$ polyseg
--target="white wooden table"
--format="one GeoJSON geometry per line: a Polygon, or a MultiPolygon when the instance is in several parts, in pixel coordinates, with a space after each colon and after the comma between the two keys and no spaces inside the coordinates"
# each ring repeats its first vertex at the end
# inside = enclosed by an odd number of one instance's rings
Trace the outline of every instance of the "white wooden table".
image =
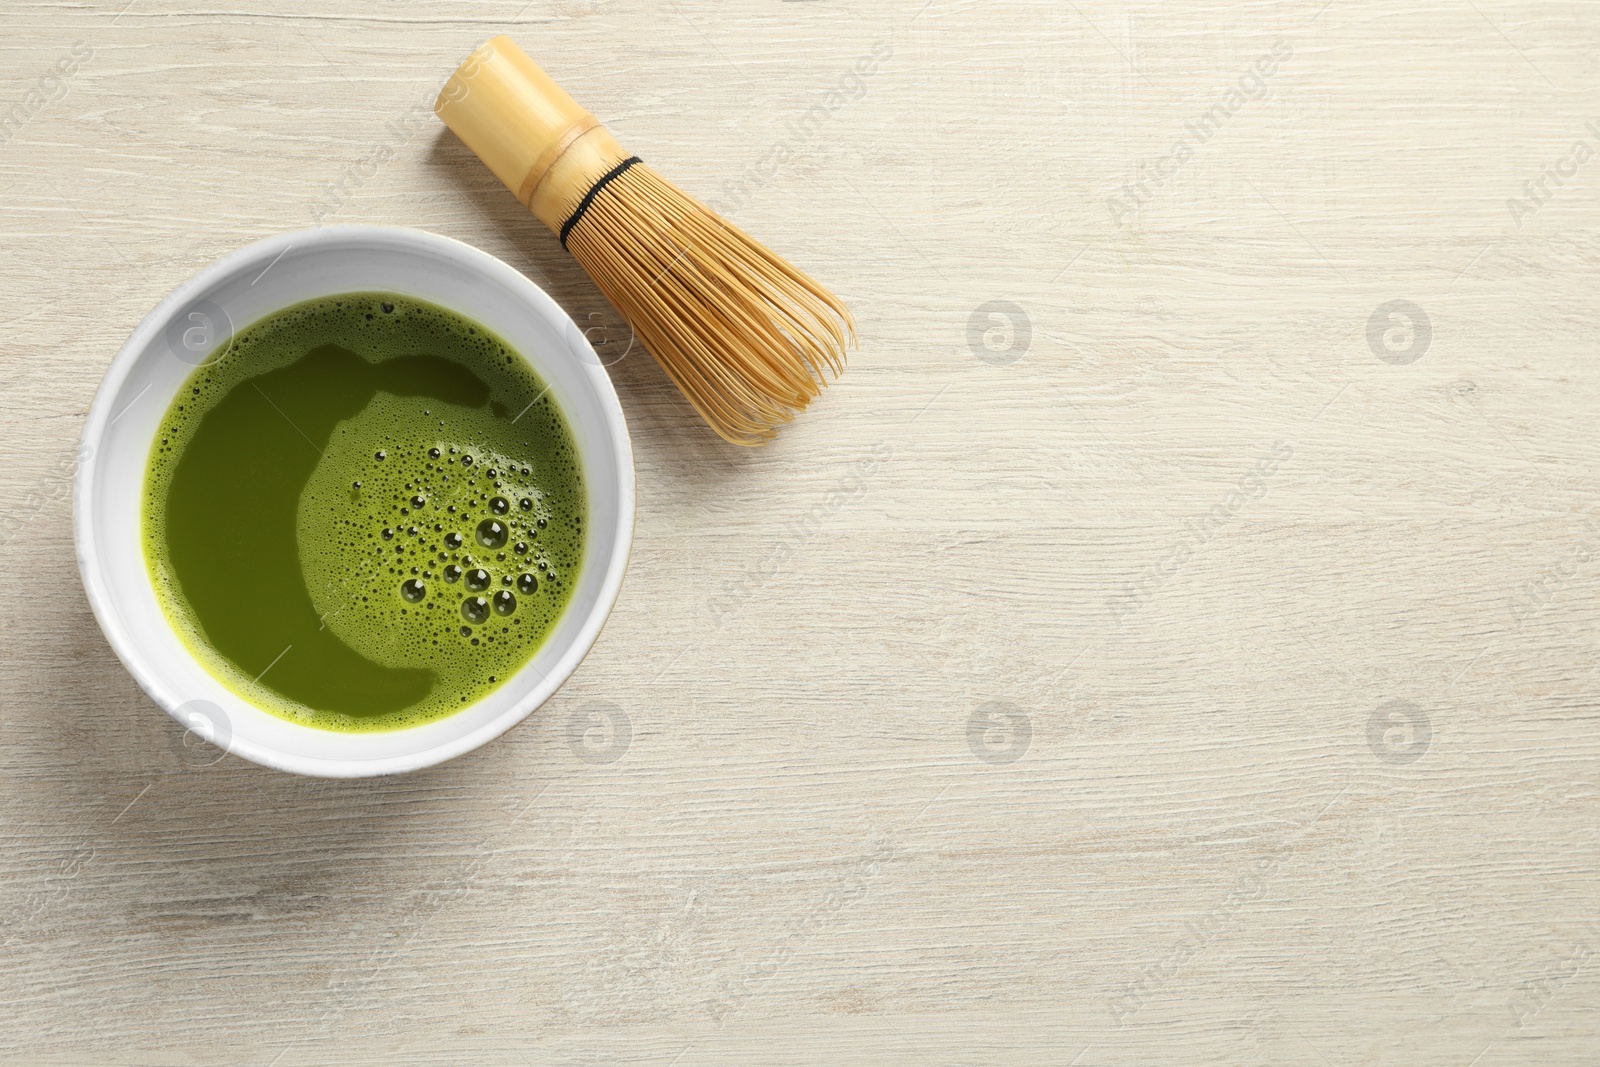
{"type": "Polygon", "coordinates": [[[0,21],[0,514],[7,540],[0,667],[0,1060],[84,1064],[1298,1064],[1589,1065],[1600,1059],[1600,829],[1597,230],[1600,23],[1574,0],[1138,5],[1105,0],[892,3],[636,0],[7,0],[0,21]],[[432,92],[464,54],[509,31],[631,148],[837,289],[855,310],[864,340],[848,374],[771,448],[749,454],[719,443],[637,349],[612,368],[634,435],[640,490],[635,558],[615,616],[577,676],[533,719],[486,749],[422,774],[353,784],[296,779],[196,749],[132,684],[95,626],[74,572],[65,477],[86,409],[113,352],[160,297],[212,259],[259,237],[319,223],[411,224],[475,243],[531,274],[576,317],[625,345],[626,329],[556,242],[426,110],[432,92]]]}

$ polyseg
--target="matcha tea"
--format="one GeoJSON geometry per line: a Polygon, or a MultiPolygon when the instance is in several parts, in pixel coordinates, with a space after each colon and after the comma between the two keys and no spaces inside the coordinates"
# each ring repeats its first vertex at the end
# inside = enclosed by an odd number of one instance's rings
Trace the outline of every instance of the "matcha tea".
{"type": "Polygon", "coordinates": [[[570,431],[544,384],[507,344],[476,323],[423,301],[380,293],[356,293],[305,302],[239,331],[221,356],[196,370],[162,420],[148,464],[142,529],[145,557],[165,613],[198,659],[227,686],[262,709],[305,725],[340,731],[393,730],[448,716],[490,691],[530,660],[566,606],[581,565],[585,500],[581,469],[570,431]]]}

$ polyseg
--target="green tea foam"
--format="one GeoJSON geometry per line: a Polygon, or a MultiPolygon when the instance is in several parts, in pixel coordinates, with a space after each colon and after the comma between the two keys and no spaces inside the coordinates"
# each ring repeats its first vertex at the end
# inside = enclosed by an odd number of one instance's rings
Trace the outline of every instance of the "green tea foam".
{"type": "Polygon", "coordinates": [[[227,342],[224,353],[196,371],[165,415],[149,460],[143,518],[144,553],[164,611],[202,664],[239,695],[281,717],[326,730],[363,731],[399,729],[450,715],[494,689],[529,661],[565,609],[582,560],[585,499],[581,467],[570,430],[544,383],[504,341],[462,316],[415,299],[367,292],[304,302],[255,323],[227,342]]]}

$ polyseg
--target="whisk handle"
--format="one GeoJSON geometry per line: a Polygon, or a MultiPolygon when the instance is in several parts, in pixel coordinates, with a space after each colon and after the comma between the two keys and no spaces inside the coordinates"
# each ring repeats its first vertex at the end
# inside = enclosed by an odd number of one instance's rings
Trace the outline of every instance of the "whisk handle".
{"type": "Polygon", "coordinates": [[[448,80],[435,103],[435,112],[532,212],[559,234],[581,210],[601,180],[629,156],[594,116],[578,104],[510,39],[502,34],[475,50],[448,80]]]}

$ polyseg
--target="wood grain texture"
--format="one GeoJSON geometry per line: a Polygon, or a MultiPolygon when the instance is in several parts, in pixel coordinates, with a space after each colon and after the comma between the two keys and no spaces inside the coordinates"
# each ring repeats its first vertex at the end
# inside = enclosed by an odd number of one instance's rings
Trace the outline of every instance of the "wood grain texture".
{"type": "Polygon", "coordinates": [[[7,0],[0,22],[0,157],[0,508],[8,539],[0,684],[0,1053],[8,1062],[70,1064],[1126,1064],[1593,1064],[1600,1055],[1597,646],[1600,165],[1573,148],[1598,149],[1600,25],[1573,0],[1133,4],[1110,0],[681,3],[677,0],[7,0]],[[611,367],[634,436],[640,489],[635,557],[615,615],[576,677],[529,722],[479,752],[408,778],[330,784],[196,757],[120,668],[92,620],[73,568],[65,476],[89,401],[114,351],[163,295],[209,261],[256,238],[318,223],[410,224],[472,242],[518,266],[622,350],[627,331],[555,240],[424,110],[424,99],[478,42],[509,31],[632,149],[839,291],[864,333],[850,372],[770,448],[747,454],[717,442],[638,350],[611,367]],[[1396,299],[1427,313],[1426,348],[1402,320],[1368,321],[1396,299]],[[78,42],[93,55],[60,85],[46,79],[78,42]]]}

